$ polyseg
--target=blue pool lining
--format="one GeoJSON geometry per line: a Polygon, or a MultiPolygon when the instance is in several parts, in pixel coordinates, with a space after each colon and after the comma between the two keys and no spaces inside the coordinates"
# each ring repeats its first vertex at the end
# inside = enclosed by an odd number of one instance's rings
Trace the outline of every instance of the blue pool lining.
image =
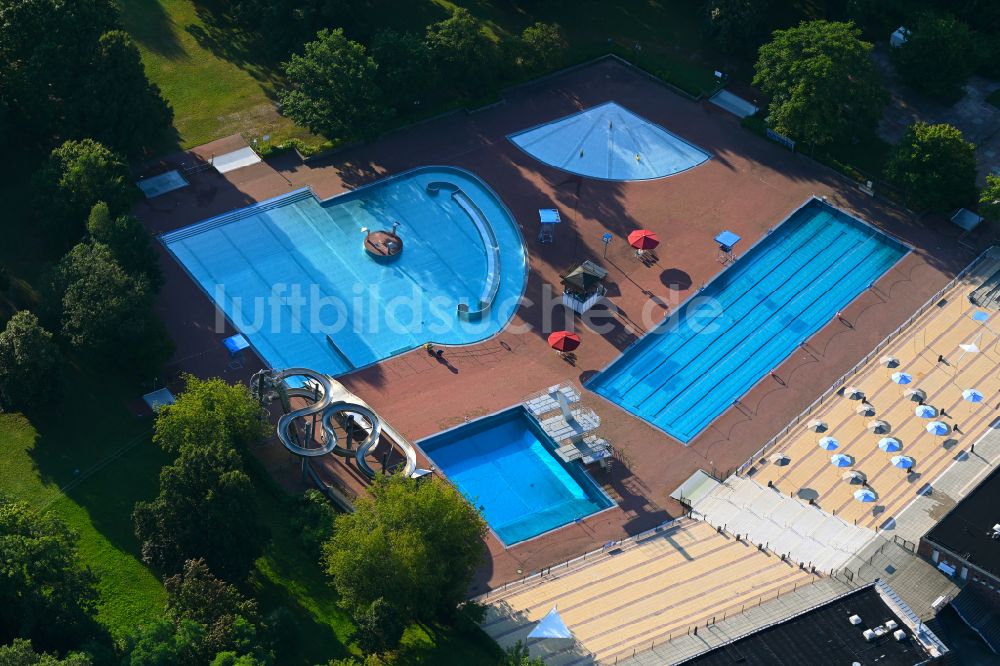
{"type": "MultiPolygon", "coordinates": [[[[423,449],[422,444],[428,440],[450,433],[464,427],[511,412],[520,410],[532,431],[547,450],[559,464],[569,471],[570,466],[579,462],[566,463],[559,458],[550,444],[555,444],[551,437],[545,433],[538,421],[522,403],[514,406],[504,408],[432,434],[413,442],[413,446],[428,460],[432,463],[431,469],[465,497],[460,488],[433,462],[433,458],[423,449]]],[[[580,519],[582,521],[619,507],[617,503],[590,474],[583,465],[579,463],[578,470],[599,493],[610,502],[610,506],[596,511],[580,519]]],[[[575,524],[575,521],[555,527],[528,538],[509,545],[504,541],[484,518],[489,531],[505,550],[516,547],[575,524]]],[[[575,476],[570,472],[570,476],[576,480],[575,476]]]]}
{"type": "MultiPolygon", "coordinates": [[[[592,382],[628,353],[633,347],[650,335],[657,334],[657,330],[714,282],[727,272],[733,265],[726,266],[668,313],[657,325],[635,340],[603,368],[583,382],[583,387],[606,403],[637,419],[686,447],[729,411],[734,405],[729,406],[701,428],[698,433],[686,443],[650,421],[635,414],[589,387],[592,382]]],[[[741,258],[749,253],[803,209],[814,202],[827,206],[872,230],[889,238],[903,246],[905,251],[894,264],[877,278],[880,280],[910,253],[915,249],[913,245],[884,230],[829,202],[825,197],[811,195],[808,199],[793,210],[778,224],[769,228],[764,234],[741,254],[741,258]]],[[[770,375],[765,374],[741,394],[736,400],[740,400],[770,375]]],[[[870,286],[858,293],[848,304],[852,303],[864,293],[870,286]]],[[[794,349],[780,361],[784,363],[795,350],[794,349]]],[[[818,330],[801,343],[804,344],[819,332],[818,330]]]]}
{"type": "MultiPolygon", "coordinates": [[[[160,233],[156,237],[189,278],[207,297],[214,309],[222,314],[231,330],[242,333],[222,307],[171,249],[168,242],[196,235],[209,226],[222,226],[276,207],[288,199],[301,200],[311,195],[321,206],[336,199],[357,193],[369,188],[409,176],[415,172],[429,168],[455,171],[477,180],[508,216],[520,241],[523,252],[525,274],[517,299],[520,303],[527,287],[530,258],[527,244],[517,219],[504,201],[487,181],[470,170],[450,165],[423,165],[402,171],[321,200],[310,185],[235,210],[231,210],[171,231],[160,233]],[[230,216],[233,218],[220,223],[219,221],[230,216]],[[184,230],[192,233],[181,234],[184,230]]],[[[520,304],[505,325],[488,338],[475,342],[455,344],[434,344],[439,347],[458,348],[480,344],[497,336],[507,328],[521,309],[520,304]]],[[[415,351],[416,348],[394,353],[384,358],[361,365],[350,364],[350,369],[336,376],[343,376],[378,364],[401,355],[415,351]]],[[[248,342],[249,346],[266,367],[271,367],[267,358],[247,337],[248,342]]],[[[333,346],[338,355],[342,354],[337,346],[333,346]]]]}
{"type": "Polygon", "coordinates": [[[660,125],[652,121],[628,107],[614,100],[609,100],[599,104],[579,110],[573,113],[546,121],[527,128],[516,131],[505,136],[507,140],[519,150],[537,162],[561,172],[595,180],[611,182],[646,182],[660,180],[675,176],[702,165],[713,158],[712,154],[708,151],[660,125]],[[706,159],[681,170],[668,174],[648,178],[628,179],[620,179],[581,174],[544,161],[533,155],[514,141],[514,137],[558,122],[563,121],[610,104],[615,105],[642,119],[650,125],[659,129],[684,144],[706,155],[706,159]]]}

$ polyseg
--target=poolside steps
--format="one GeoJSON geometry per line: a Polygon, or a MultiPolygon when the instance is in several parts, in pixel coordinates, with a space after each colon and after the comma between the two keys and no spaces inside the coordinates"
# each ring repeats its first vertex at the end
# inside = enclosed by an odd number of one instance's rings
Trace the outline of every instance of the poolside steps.
{"type": "Polygon", "coordinates": [[[273,209],[295,203],[315,196],[310,188],[303,188],[286,194],[205,220],[171,232],[161,234],[160,239],[166,245],[184,240],[191,237],[249,217],[261,214],[273,209]]]}
{"type": "Polygon", "coordinates": [[[780,595],[791,593],[825,579],[714,529],[703,521],[680,519],[661,532],[616,552],[612,551],[564,570],[557,568],[527,583],[478,600],[488,605],[483,629],[504,648],[525,638],[538,621],[555,605],[576,640],[530,641],[531,654],[542,657],[549,666],[578,666],[595,663],[612,664],[691,630],[747,611],[780,595]]]}
{"type": "Polygon", "coordinates": [[[716,487],[694,505],[692,515],[767,550],[787,557],[793,561],[826,572],[839,569],[876,537],[875,532],[849,523],[799,499],[783,495],[774,489],[761,486],[752,480],[734,475],[716,487]]]}

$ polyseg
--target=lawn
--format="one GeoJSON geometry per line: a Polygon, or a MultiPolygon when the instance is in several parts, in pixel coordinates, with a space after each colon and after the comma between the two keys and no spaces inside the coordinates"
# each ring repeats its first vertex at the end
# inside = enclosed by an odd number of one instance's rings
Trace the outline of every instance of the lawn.
{"type": "MultiPolygon", "coordinates": [[[[121,0],[124,25],[139,45],[149,78],[158,85],[173,108],[179,146],[187,148],[238,132],[248,139],[270,134],[273,146],[295,138],[310,146],[318,146],[322,141],[278,114],[273,101],[274,89],[282,82],[274,64],[250,61],[251,56],[202,19],[193,0],[121,0]]],[[[502,0],[415,0],[397,5],[392,12],[381,17],[378,25],[421,33],[427,24],[446,18],[453,7],[464,6],[484,22],[488,31],[498,40],[508,39],[536,20],[556,22],[562,26],[570,46],[569,60],[578,62],[613,51],[694,94],[712,89],[716,83],[712,71],[721,66],[717,58],[701,49],[700,1],[615,3],[561,0],[537,4],[533,14],[502,0]]],[[[430,114],[440,109],[427,109],[430,114]]]]}
{"type": "Polygon", "coordinates": [[[308,139],[309,133],[278,114],[268,94],[267,71],[231,62],[213,52],[211,33],[199,16],[192,0],[121,0],[122,16],[125,27],[139,46],[149,78],[157,84],[174,109],[174,123],[181,147],[188,148],[239,132],[249,139],[269,134],[276,143],[291,138],[308,139]]]}
{"type": "Polygon", "coordinates": [[[137,559],[137,549],[130,526],[131,501],[148,495],[153,487],[161,458],[149,441],[149,422],[135,422],[130,417],[122,419],[120,404],[102,402],[97,404],[85,398],[68,404],[50,417],[49,427],[43,436],[20,414],[0,414],[0,487],[8,497],[25,501],[37,508],[55,513],[80,535],[80,548],[83,559],[99,578],[98,620],[116,638],[123,638],[138,625],[154,620],[161,615],[165,600],[165,592],[157,577],[137,559]],[[131,443],[137,444],[131,453],[100,469],[100,462],[114,451],[131,443]],[[59,488],[75,482],[79,484],[62,494],[59,488]]]}

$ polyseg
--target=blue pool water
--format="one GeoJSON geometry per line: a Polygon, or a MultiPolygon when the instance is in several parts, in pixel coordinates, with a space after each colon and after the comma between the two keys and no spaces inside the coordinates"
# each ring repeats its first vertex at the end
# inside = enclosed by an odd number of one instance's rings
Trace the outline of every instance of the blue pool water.
{"type": "Polygon", "coordinates": [[[418,443],[422,449],[472,503],[480,508],[487,522],[503,543],[509,546],[614,505],[612,501],[577,464],[566,465],[554,455],[554,445],[523,407],[517,407],[425,439],[418,443]]]}
{"type": "Polygon", "coordinates": [[[513,134],[508,137],[514,144],[541,162],[569,172],[597,179],[623,181],[655,179],[677,174],[705,162],[710,157],[707,153],[665,129],[613,102],[608,102],[571,115],[513,134]]]}
{"type": "Polygon", "coordinates": [[[449,167],[425,167],[392,177],[322,202],[305,189],[163,235],[161,240],[213,300],[273,368],[303,366],[335,376],[428,343],[464,344],[484,340],[499,331],[515,312],[526,279],[526,257],[520,233],[503,202],[482,180],[465,171],[449,167]],[[389,262],[372,259],[364,250],[365,230],[389,229],[398,220],[404,251],[389,262]],[[484,298],[492,303],[482,316],[468,319],[457,316],[459,303],[477,309],[484,298]],[[447,187],[427,190],[432,183],[447,183],[447,187]]]}
{"type": "Polygon", "coordinates": [[[908,250],[901,244],[839,210],[814,198],[719,276],[716,280],[628,350],[588,385],[594,391],[687,444],[696,435],[790,353],[899,260],[908,250]]]}

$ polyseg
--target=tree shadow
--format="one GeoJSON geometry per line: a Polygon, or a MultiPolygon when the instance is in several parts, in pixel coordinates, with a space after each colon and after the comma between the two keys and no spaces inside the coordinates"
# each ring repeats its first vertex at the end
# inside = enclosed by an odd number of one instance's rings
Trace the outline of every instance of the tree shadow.
{"type": "Polygon", "coordinates": [[[175,28],[172,18],[166,13],[160,0],[131,0],[121,5],[122,20],[131,37],[145,48],[159,55],[172,60],[183,55],[183,50],[175,32],[175,28]]]}

